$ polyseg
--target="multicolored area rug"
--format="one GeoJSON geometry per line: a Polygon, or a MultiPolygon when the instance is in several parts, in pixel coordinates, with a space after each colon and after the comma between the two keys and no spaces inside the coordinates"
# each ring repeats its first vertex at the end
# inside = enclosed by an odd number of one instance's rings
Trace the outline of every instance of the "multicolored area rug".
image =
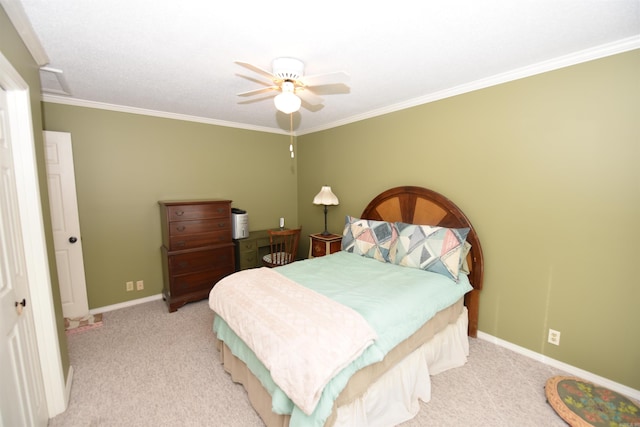
{"type": "Polygon", "coordinates": [[[86,316],[78,318],[65,318],[65,330],[67,334],[71,334],[81,332],[92,329],[97,328],[103,325],[103,316],[101,313],[93,315],[90,314],[86,316]]]}
{"type": "Polygon", "coordinates": [[[620,394],[575,377],[557,376],[551,378],[546,382],[545,391],[548,402],[557,413],[563,419],[572,427],[640,427],[640,409],[637,404],[620,394]]]}

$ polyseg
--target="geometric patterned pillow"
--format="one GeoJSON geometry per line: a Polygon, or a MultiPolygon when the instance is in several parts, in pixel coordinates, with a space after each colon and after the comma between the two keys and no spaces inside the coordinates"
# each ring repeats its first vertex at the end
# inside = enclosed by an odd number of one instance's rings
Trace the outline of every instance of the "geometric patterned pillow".
{"type": "Polygon", "coordinates": [[[390,261],[394,264],[426,270],[441,274],[451,278],[457,282],[460,269],[462,265],[465,239],[469,232],[469,228],[456,229],[434,226],[416,225],[397,222],[396,226],[399,236],[391,252],[390,261]]]}
{"type": "Polygon", "coordinates": [[[464,273],[465,275],[469,275],[470,273],[469,264],[468,266],[467,256],[472,247],[472,245],[466,241],[464,243],[464,247],[461,254],[461,258],[460,273],[464,273]]]}
{"type": "Polygon", "coordinates": [[[389,257],[390,251],[397,238],[398,234],[394,224],[389,222],[355,218],[350,216],[346,216],[341,246],[343,251],[350,252],[363,256],[375,259],[382,262],[389,262],[389,257]]]}

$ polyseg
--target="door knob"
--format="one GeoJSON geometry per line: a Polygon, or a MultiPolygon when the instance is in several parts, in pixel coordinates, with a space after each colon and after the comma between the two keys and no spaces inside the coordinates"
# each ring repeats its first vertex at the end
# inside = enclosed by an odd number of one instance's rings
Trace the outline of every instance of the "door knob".
{"type": "Polygon", "coordinates": [[[68,241],[73,244],[74,243],[76,243],[78,239],[76,239],[78,238],[73,236],[69,238],[68,241]]]}
{"type": "Polygon", "coordinates": [[[18,315],[21,315],[23,311],[24,307],[26,307],[26,299],[22,298],[24,299],[20,302],[16,301],[15,304],[16,310],[18,315]]]}

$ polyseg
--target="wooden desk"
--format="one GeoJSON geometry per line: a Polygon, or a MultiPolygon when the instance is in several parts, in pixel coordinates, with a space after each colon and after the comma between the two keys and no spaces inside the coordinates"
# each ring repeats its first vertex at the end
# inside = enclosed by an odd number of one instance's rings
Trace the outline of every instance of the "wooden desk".
{"type": "Polygon", "coordinates": [[[234,239],[233,241],[235,248],[235,263],[236,271],[263,266],[262,257],[270,252],[270,242],[268,232],[268,230],[249,231],[249,237],[242,239],[234,239]]]}
{"type": "Polygon", "coordinates": [[[320,233],[315,234],[310,234],[310,241],[309,258],[319,257],[334,253],[341,250],[341,242],[342,236],[338,235],[332,234],[325,236],[320,233]]]}

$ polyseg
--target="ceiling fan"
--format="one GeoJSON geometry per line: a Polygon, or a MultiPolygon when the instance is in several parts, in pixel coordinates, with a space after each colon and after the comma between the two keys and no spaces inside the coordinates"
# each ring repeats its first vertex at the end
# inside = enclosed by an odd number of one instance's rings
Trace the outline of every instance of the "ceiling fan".
{"type": "MultiPolygon", "coordinates": [[[[310,106],[315,106],[320,104],[325,100],[313,92],[325,90],[332,86],[343,87],[338,93],[348,93],[348,87],[343,83],[349,80],[349,75],[344,72],[336,72],[306,76],[304,74],[304,63],[298,59],[286,57],[281,57],[274,60],[272,64],[272,72],[244,61],[235,61],[235,63],[253,71],[270,80],[267,82],[250,78],[248,79],[263,84],[265,87],[244,92],[237,94],[244,97],[273,92],[275,105],[278,110],[288,114],[298,111],[303,102],[310,106]]],[[[327,93],[336,93],[336,89],[332,91],[327,93]]]]}

